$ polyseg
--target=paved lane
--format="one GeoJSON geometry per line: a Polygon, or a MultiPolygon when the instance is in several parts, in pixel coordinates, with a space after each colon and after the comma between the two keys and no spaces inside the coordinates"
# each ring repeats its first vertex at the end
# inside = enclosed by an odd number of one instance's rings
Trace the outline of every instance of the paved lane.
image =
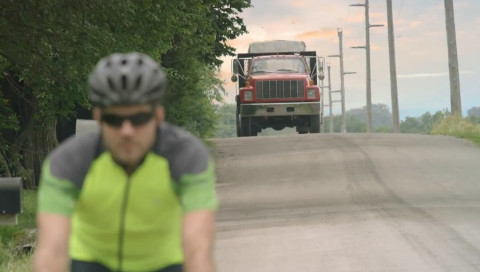
{"type": "Polygon", "coordinates": [[[218,172],[217,190],[221,207],[217,222],[216,257],[219,271],[431,271],[480,271],[480,148],[461,140],[442,136],[393,134],[323,134],[214,140],[218,172]]]}

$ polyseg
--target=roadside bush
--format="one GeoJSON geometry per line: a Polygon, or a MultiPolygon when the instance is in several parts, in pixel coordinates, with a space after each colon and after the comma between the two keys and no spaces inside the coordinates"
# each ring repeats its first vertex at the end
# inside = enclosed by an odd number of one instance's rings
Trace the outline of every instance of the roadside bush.
{"type": "Polygon", "coordinates": [[[454,115],[444,119],[440,122],[436,124],[433,128],[431,132],[433,134],[445,135],[468,139],[474,142],[480,146],[480,124],[475,124],[471,122],[466,118],[465,119],[458,115],[454,115]]]}

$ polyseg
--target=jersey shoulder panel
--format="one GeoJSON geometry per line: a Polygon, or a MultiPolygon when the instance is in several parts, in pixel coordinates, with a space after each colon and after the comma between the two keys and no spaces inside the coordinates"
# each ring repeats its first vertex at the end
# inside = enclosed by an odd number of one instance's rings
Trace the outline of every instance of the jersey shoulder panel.
{"type": "Polygon", "coordinates": [[[72,136],[59,146],[49,155],[50,159],[50,172],[55,178],[68,180],[75,184],[76,187],[81,188],[85,177],[93,160],[101,153],[101,136],[100,131],[96,131],[89,134],[80,136],[72,136]]]}
{"type": "Polygon", "coordinates": [[[198,174],[203,172],[208,169],[209,153],[202,141],[187,131],[172,124],[164,123],[158,127],[158,131],[157,140],[154,146],[154,152],[164,157],[168,160],[172,178],[178,182],[181,176],[187,174],[198,174]]]}

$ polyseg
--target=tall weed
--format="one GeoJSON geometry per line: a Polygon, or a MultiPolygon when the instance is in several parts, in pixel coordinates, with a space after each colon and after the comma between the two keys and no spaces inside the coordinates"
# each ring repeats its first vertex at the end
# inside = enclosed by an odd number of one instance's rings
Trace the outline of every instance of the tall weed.
{"type": "Polygon", "coordinates": [[[436,124],[433,128],[431,132],[433,134],[452,136],[460,138],[464,138],[470,140],[479,145],[480,145],[480,124],[475,124],[471,122],[465,118],[465,119],[458,115],[453,115],[444,119],[440,122],[436,124]]]}
{"type": "Polygon", "coordinates": [[[17,272],[21,272],[32,271],[32,255],[31,250],[28,249],[35,241],[36,236],[35,231],[36,224],[35,219],[37,200],[37,191],[22,191],[22,213],[18,214],[18,226],[0,226],[0,271],[17,272]]]}

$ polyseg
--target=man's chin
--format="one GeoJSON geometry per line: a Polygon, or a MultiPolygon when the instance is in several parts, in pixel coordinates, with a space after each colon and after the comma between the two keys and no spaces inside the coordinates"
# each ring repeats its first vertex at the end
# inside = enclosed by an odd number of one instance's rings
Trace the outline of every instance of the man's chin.
{"type": "Polygon", "coordinates": [[[134,166],[138,164],[139,160],[136,156],[126,155],[118,155],[120,156],[115,156],[114,158],[117,163],[125,167],[129,167],[134,166]]]}

